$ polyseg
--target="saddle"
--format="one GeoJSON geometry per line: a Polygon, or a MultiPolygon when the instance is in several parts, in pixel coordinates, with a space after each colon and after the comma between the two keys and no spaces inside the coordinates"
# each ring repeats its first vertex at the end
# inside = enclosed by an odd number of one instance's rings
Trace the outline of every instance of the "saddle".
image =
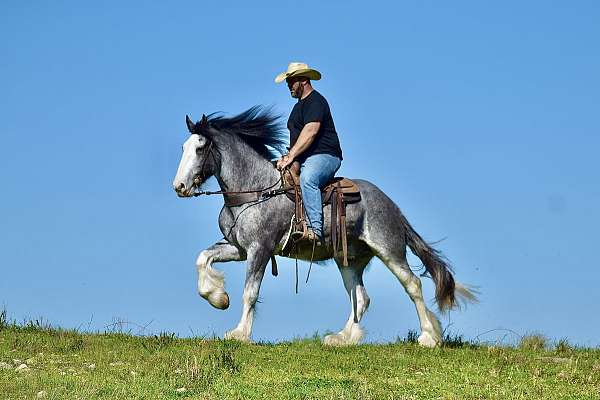
{"type": "MultiPolygon", "coordinates": [[[[333,250],[335,256],[339,254],[340,248],[343,258],[343,266],[348,266],[348,255],[346,217],[346,204],[358,202],[362,199],[358,185],[348,178],[342,177],[335,177],[321,189],[322,199],[322,206],[331,205],[330,221],[331,231],[331,243],[333,250]]],[[[287,197],[295,203],[295,214],[292,223],[292,231],[297,232],[302,232],[302,239],[307,237],[308,231],[308,227],[305,215],[300,185],[300,163],[294,162],[288,170],[282,172],[282,179],[284,188],[288,188],[286,192],[287,197]]],[[[285,251],[287,246],[281,251],[285,251]]]]}
{"type": "MultiPolygon", "coordinates": [[[[236,207],[244,204],[258,202],[268,198],[284,194],[295,203],[295,211],[290,232],[301,232],[302,236],[298,241],[308,237],[308,227],[305,215],[300,185],[300,166],[299,162],[294,162],[290,167],[281,172],[281,188],[273,189],[274,185],[265,189],[230,192],[225,191],[211,192],[202,192],[197,194],[223,194],[226,207],[236,207]]],[[[348,254],[346,223],[346,204],[358,202],[362,199],[358,185],[349,179],[341,177],[334,177],[322,190],[322,205],[331,205],[331,244],[333,248],[334,256],[338,255],[341,248],[343,259],[343,266],[348,266],[348,254]]],[[[288,237],[279,255],[287,256],[291,255],[293,241],[288,237]]],[[[272,275],[277,276],[276,258],[272,257],[272,275]]]]}

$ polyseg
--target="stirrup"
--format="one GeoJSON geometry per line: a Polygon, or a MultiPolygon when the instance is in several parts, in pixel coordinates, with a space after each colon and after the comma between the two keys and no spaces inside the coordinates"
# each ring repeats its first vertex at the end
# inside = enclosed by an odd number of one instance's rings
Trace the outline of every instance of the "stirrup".
{"type": "Polygon", "coordinates": [[[313,243],[317,246],[320,246],[324,244],[323,240],[315,231],[308,227],[305,231],[297,231],[292,233],[292,238],[295,242],[304,241],[308,242],[313,243]]]}
{"type": "Polygon", "coordinates": [[[291,234],[290,235],[291,239],[295,242],[302,240],[308,236],[309,231],[311,231],[306,222],[304,219],[296,220],[293,224],[293,230],[291,234]]]}
{"type": "Polygon", "coordinates": [[[295,242],[297,242],[303,239],[308,236],[306,231],[302,230],[294,230],[290,235],[291,239],[295,242]]]}

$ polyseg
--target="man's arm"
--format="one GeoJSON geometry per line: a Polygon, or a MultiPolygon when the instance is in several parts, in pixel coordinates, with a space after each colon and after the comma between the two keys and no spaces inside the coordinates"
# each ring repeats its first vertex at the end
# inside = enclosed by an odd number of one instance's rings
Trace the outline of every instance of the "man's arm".
{"type": "Polygon", "coordinates": [[[307,149],[308,149],[315,139],[320,128],[321,123],[316,121],[305,124],[294,146],[290,149],[289,156],[294,160],[307,149]]]}
{"type": "Polygon", "coordinates": [[[321,123],[317,121],[306,124],[303,128],[296,142],[287,155],[284,156],[278,161],[277,166],[279,169],[283,169],[289,165],[301,154],[308,149],[313,142],[316,137],[321,125],[321,123]]]}

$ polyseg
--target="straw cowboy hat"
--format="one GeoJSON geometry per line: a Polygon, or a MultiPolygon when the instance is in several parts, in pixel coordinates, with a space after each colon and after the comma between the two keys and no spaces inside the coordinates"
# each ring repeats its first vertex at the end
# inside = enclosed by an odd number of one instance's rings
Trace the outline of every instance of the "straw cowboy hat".
{"type": "Polygon", "coordinates": [[[306,77],[311,80],[317,80],[321,79],[321,75],[318,71],[311,68],[306,64],[297,62],[293,62],[288,65],[287,71],[280,74],[276,76],[275,81],[276,83],[280,83],[290,77],[306,77]]]}

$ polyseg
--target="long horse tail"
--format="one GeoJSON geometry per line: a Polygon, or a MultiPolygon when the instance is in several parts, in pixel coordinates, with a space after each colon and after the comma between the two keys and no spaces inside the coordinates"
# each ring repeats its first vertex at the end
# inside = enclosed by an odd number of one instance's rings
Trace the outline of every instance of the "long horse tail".
{"type": "Polygon", "coordinates": [[[414,230],[406,218],[401,213],[401,220],[406,232],[407,243],[412,251],[423,263],[427,272],[431,277],[434,282],[436,287],[435,296],[437,304],[442,313],[453,308],[457,305],[457,296],[466,302],[476,302],[477,299],[474,293],[468,288],[459,283],[455,282],[452,268],[441,252],[433,248],[423,240],[419,234],[414,230]]]}

